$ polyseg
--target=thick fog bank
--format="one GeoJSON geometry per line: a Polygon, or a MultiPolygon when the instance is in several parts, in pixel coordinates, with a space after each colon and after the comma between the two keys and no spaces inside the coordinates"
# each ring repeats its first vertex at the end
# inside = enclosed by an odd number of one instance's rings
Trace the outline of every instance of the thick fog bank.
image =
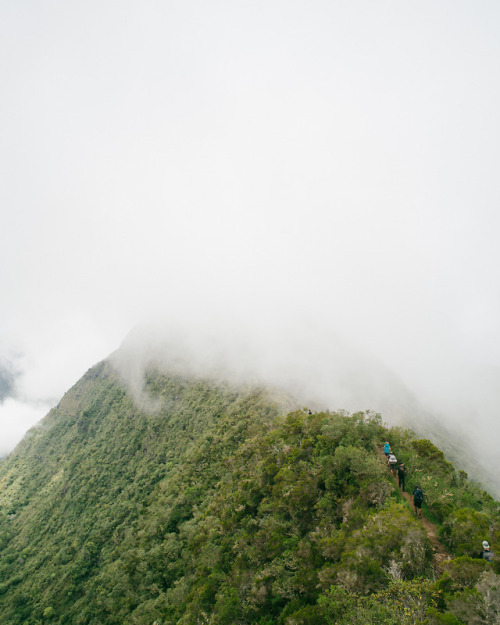
{"type": "Polygon", "coordinates": [[[330,332],[320,332],[310,327],[292,328],[283,327],[279,330],[255,333],[247,328],[227,327],[222,331],[199,327],[187,328],[177,325],[166,331],[159,327],[135,328],[111,359],[137,398],[142,392],[145,371],[150,365],[168,373],[207,378],[217,381],[227,381],[237,384],[252,384],[279,388],[291,393],[300,403],[317,409],[374,410],[382,413],[393,422],[402,422],[404,417],[420,410],[417,401],[397,376],[381,363],[330,332]]]}
{"type": "MultiPolygon", "coordinates": [[[[485,379],[483,395],[474,407],[470,398],[461,402],[457,400],[446,413],[443,397],[433,405],[432,401],[422,401],[402,379],[379,360],[348,341],[319,326],[284,326],[267,331],[254,331],[248,326],[194,324],[188,329],[185,324],[178,323],[165,328],[161,324],[135,328],[110,359],[126,381],[137,401],[145,401],[143,390],[145,370],[152,365],[167,373],[207,378],[217,381],[227,381],[237,384],[256,384],[281,389],[295,398],[298,405],[307,406],[315,410],[346,410],[350,412],[365,410],[379,412],[387,423],[412,427],[419,435],[431,438],[474,478],[484,483],[495,496],[500,496],[500,481],[495,477],[499,466],[494,438],[495,433],[488,424],[493,423],[491,409],[491,384],[485,379]],[[484,433],[491,432],[491,439],[484,433]]],[[[457,389],[457,397],[462,393],[464,389],[457,389]]]]}

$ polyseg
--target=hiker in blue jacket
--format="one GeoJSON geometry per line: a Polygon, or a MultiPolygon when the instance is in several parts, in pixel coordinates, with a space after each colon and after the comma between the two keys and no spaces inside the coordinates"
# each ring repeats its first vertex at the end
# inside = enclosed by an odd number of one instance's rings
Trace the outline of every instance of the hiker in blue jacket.
{"type": "Polygon", "coordinates": [[[386,457],[387,460],[389,455],[391,452],[391,450],[389,442],[385,442],[384,447],[384,453],[386,457]]]}

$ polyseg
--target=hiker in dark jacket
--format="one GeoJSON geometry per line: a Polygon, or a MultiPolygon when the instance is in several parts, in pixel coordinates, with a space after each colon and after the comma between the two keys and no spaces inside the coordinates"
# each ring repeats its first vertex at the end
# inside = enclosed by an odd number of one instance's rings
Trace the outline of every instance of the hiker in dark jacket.
{"type": "Polygon", "coordinates": [[[415,510],[415,514],[420,518],[421,518],[422,514],[421,508],[424,496],[422,491],[418,485],[414,488],[413,495],[413,501],[415,510]]]}
{"type": "Polygon", "coordinates": [[[405,487],[405,467],[403,462],[401,462],[398,468],[398,474],[399,486],[402,490],[404,493],[405,487]]]}
{"type": "Polygon", "coordinates": [[[490,549],[489,543],[487,541],[483,541],[482,545],[481,558],[487,561],[487,562],[492,563],[494,556],[493,552],[490,549]]]}

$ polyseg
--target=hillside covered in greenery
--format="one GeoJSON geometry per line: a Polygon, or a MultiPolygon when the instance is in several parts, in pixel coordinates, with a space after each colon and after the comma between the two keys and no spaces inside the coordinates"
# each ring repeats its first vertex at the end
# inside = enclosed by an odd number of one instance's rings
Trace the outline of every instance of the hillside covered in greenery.
{"type": "Polygon", "coordinates": [[[500,537],[499,504],[454,467],[431,442],[402,429],[385,427],[380,416],[367,412],[353,414],[297,410],[287,414],[268,392],[164,374],[151,368],[146,377],[146,391],[151,401],[148,409],[138,407],[109,363],[104,362],[91,369],[0,466],[0,622],[4,625],[66,624],[71,625],[345,625],[357,623],[450,625],[500,623],[500,558],[491,565],[477,557],[484,539],[495,549],[500,537]],[[385,439],[408,468],[407,491],[418,482],[425,494],[424,513],[434,525],[449,559],[439,563],[427,533],[387,471],[381,449],[385,439]]]}

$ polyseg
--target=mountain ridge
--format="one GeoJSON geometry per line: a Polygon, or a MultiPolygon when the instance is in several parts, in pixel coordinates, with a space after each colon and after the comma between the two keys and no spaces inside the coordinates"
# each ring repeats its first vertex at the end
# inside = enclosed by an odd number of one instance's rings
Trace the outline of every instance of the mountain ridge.
{"type": "MultiPolygon", "coordinates": [[[[431,546],[424,531],[392,484],[378,453],[386,437],[411,469],[409,487],[418,479],[423,485],[429,512],[439,519],[442,539],[455,556],[471,557],[485,535],[494,545],[499,536],[498,506],[490,496],[465,480],[430,441],[419,441],[403,427],[386,427],[377,413],[318,412],[290,406],[289,395],[274,396],[269,388],[233,384],[164,372],[151,364],[144,369],[142,394],[131,393],[110,358],[90,369],[0,466],[0,612],[6,625],[52,623],[130,625],[213,623],[271,624],[347,622],[348,615],[382,606],[386,618],[397,613],[397,606],[382,595],[388,589],[404,588],[424,611],[431,609],[439,572],[433,568],[431,546]]],[[[484,572],[479,560],[470,579],[479,584],[484,572]]]]}

